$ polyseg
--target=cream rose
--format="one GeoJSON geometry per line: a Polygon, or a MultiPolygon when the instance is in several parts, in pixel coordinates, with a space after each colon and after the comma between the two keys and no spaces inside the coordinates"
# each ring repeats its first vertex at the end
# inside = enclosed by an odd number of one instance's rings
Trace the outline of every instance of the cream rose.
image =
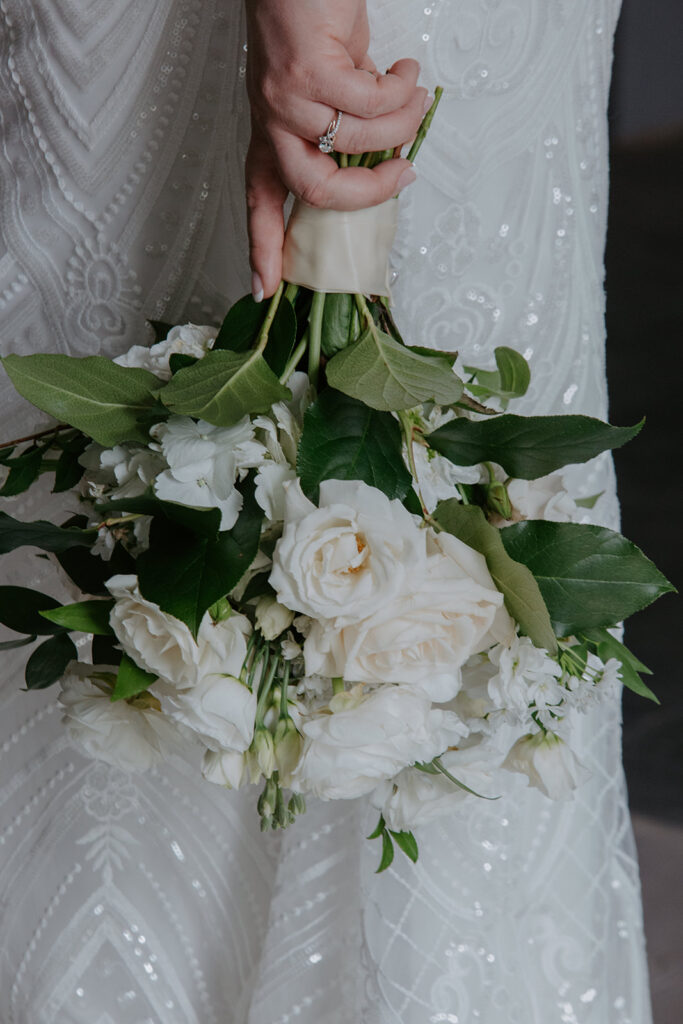
{"type": "Polygon", "coordinates": [[[292,788],[300,792],[311,792],[324,799],[352,798],[371,792],[381,780],[392,777],[403,768],[418,761],[429,761],[464,736],[466,729],[455,714],[432,708],[430,699],[406,686],[386,686],[364,695],[362,686],[355,686],[353,690],[336,695],[330,702],[329,707],[303,723],[304,747],[302,758],[292,777],[292,788]]]}
{"type": "Polygon", "coordinates": [[[90,756],[128,771],[144,771],[178,751],[184,741],[178,730],[160,711],[158,705],[146,695],[130,703],[124,700],[112,702],[110,698],[111,688],[97,686],[91,678],[96,669],[89,665],[72,663],[61,681],[61,691],[58,699],[64,710],[63,719],[71,739],[90,756]]]}
{"type": "Polygon", "coordinates": [[[460,669],[470,656],[487,649],[496,641],[514,636],[514,624],[503,607],[503,596],[495,587],[482,556],[449,534],[434,535],[430,530],[428,553],[424,574],[406,580],[404,591],[391,602],[381,605],[369,617],[336,630],[325,623],[315,622],[304,646],[307,673],[370,683],[401,682],[420,688],[435,701],[444,702],[453,698],[460,688],[460,669]]]}
{"type": "Polygon", "coordinates": [[[326,480],[320,486],[320,500],[317,509],[303,494],[297,480],[287,485],[284,532],[275,549],[270,581],[283,605],[318,620],[334,623],[336,627],[363,619],[377,608],[398,596],[414,576],[422,574],[425,562],[425,535],[399,501],[389,499],[379,490],[357,481],[326,480]]]}
{"type": "Polygon", "coordinates": [[[179,689],[191,688],[209,676],[224,675],[239,677],[246,655],[246,639],[251,631],[249,621],[242,615],[234,614],[218,623],[213,623],[208,613],[204,616],[196,641],[185,624],[143,597],[140,593],[136,575],[119,575],[108,580],[106,585],[115,602],[110,615],[110,623],[122,648],[137,664],[179,689]]]}
{"type": "Polygon", "coordinates": [[[212,673],[202,678],[190,689],[178,689],[165,681],[160,681],[153,685],[153,691],[160,701],[162,709],[168,718],[191,730],[210,750],[242,753],[247,750],[253,737],[256,708],[256,695],[240,679],[224,674],[212,673]]]}

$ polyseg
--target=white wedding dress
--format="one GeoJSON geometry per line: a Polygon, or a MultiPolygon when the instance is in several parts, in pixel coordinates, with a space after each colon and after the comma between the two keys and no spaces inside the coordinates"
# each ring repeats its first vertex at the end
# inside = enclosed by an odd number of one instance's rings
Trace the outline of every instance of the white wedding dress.
{"type": "MultiPolygon", "coordinates": [[[[375,820],[362,801],[317,805],[285,836],[260,837],[253,792],[223,792],[181,762],[144,776],[130,776],[84,758],[68,745],[53,690],[22,694],[22,651],[3,653],[0,730],[0,1024],[650,1024],[638,879],[620,762],[620,713],[617,705],[577,722],[580,756],[592,774],[573,802],[557,804],[515,782],[498,802],[468,799],[452,819],[421,830],[418,866],[403,857],[377,877],[378,844],[364,841],[375,820]]],[[[0,292],[2,352],[117,353],[146,337],[143,318],[215,322],[248,287],[241,178],[246,139],[244,17],[235,0],[0,0],[0,292]]],[[[380,67],[405,54],[420,59],[426,84],[445,86],[445,98],[418,163],[419,181],[405,192],[394,262],[397,318],[411,341],[458,349],[469,363],[490,364],[494,345],[512,345],[530,360],[534,383],[520,410],[605,413],[602,265],[607,196],[606,105],[617,0],[371,0],[374,55],[380,67]]],[[[57,595],[56,573],[26,548],[0,562],[1,581],[30,584],[57,595]]],[[[574,485],[585,495],[606,489],[595,514],[615,526],[617,513],[610,461],[573,473],[574,485]]],[[[0,380],[0,426],[3,440],[27,432],[38,417],[0,380]]],[[[45,517],[58,507],[45,491],[42,499],[21,497],[2,506],[21,519],[45,517]]]]}

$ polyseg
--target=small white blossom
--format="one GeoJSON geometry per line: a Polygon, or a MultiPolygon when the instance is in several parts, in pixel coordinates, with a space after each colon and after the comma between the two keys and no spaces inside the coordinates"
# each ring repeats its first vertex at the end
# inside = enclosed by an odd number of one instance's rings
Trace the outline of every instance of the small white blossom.
{"type": "Polygon", "coordinates": [[[543,731],[523,736],[514,744],[503,763],[503,768],[526,776],[531,787],[536,788],[550,798],[556,800],[565,800],[570,798],[574,789],[590,775],[563,739],[552,733],[543,731]]]}
{"type": "Polygon", "coordinates": [[[488,682],[488,694],[494,706],[511,712],[516,720],[522,721],[528,718],[528,706],[534,702],[537,708],[544,708],[561,703],[564,691],[559,682],[562,672],[558,663],[543,650],[536,647],[528,637],[515,637],[510,645],[499,645],[488,651],[491,664],[499,670],[488,682]]]}
{"type": "Polygon", "coordinates": [[[146,369],[163,380],[168,380],[171,376],[169,361],[172,354],[184,354],[198,359],[203,357],[211,347],[218,333],[217,328],[190,324],[173,327],[166,338],[149,347],[136,345],[114,360],[118,365],[146,369]]]}

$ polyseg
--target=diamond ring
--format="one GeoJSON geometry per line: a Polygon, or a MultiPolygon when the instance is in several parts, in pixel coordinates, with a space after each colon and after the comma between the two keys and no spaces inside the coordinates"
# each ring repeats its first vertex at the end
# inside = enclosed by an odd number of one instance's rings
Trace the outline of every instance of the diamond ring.
{"type": "Polygon", "coordinates": [[[342,111],[337,111],[337,117],[331,121],[325,134],[319,137],[318,147],[321,152],[326,154],[330,154],[334,152],[334,141],[340,127],[343,115],[342,111]]]}

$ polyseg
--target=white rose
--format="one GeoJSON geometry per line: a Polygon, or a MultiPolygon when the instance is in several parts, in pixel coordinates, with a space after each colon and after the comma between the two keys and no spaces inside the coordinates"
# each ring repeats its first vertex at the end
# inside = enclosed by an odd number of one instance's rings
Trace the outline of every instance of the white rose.
{"type": "Polygon", "coordinates": [[[579,761],[569,746],[558,736],[552,733],[540,731],[534,734],[528,734],[518,739],[509,752],[502,766],[509,771],[524,774],[528,779],[530,786],[538,789],[548,797],[555,800],[565,800],[570,798],[574,789],[589,776],[589,772],[579,761]]]}
{"type": "Polygon", "coordinates": [[[562,475],[555,473],[531,481],[514,479],[507,485],[507,492],[514,509],[525,519],[538,519],[559,522],[579,522],[584,514],[564,487],[562,475]]]}
{"type": "Polygon", "coordinates": [[[188,355],[194,358],[202,358],[211,347],[218,333],[218,328],[189,324],[173,327],[166,338],[150,347],[142,346],[134,346],[122,355],[114,359],[115,363],[122,366],[142,368],[152,372],[161,379],[167,380],[171,377],[170,358],[175,353],[188,355]]]}
{"type": "Polygon", "coordinates": [[[402,682],[421,688],[436,702],[452,700],[460,688],[460,667],[474,654],[487,649],[497,640],[514,634],[514,624],[503,607],[503,596],[495,587],[482,556],[449,534],[432,534],[430,530],[428,556],[425,573],[406,578],[405,590],[393,601],[381,605],[366,618],[336,631],[325,623],[315,622],[304,646],[307,673],[371,683],[402,682]]]}
{"type": "MultiPolygon", "coordinates": [[[[382,813],[389,828],[398,831],[409,830],[450,814],[469,794],[442,774],[431,775],[414,768],[406,768],[393,779],[383,782],[372,794],[371,801],[382,813]]],[[[471,742],[467,740],[456,750],[449,750],[440,756],[440,761],[451,775],[478,795],[491,798],[498,796],[502,790],[500,767],[503,757],[497,746],[487,739],[475,736],[471,742]]]]}
{"type": "Polygon", "coordinates": [[[160,699],[162,709],[169,718],[188,728],[211,750],[244,753],[250,745],[253,735],[257,701],[256,696],[239,678],[217,672],[204,676],[190,689],[179,689],[164,681],[159,681],[153,685],[154,694],[160,699]]]}
{"type": "Polygon", "coordinates": [[[252,630],[245,616],[234,614],[215,625],[207,613],[202,621],[196,642],[185,623],[162,611],[159,606],[147,600],[140,594],[137,577],[120,575],[111,578],[106,585],[115,602],[110,615],[110,623],[124,651],[140,666],[178,688],[190,688],[210,676],[225,674],[239,678],[246,655],[246,638],[252,630]]]}
{"type": "Polygon", "coordinates": [[[197,422],[188,417],[173,416],[166,422],[155,425],[149,432],[156,440],[169,468],[158,475],[154,482],[154,491],[159,498],[192,507],[220,509],[222,516],[220,530],[228,530],[235,524],[244,501],[235,484],[240,468],[256,460],[261,447],[254,442],[252,424],[247,416],[230,428],[217,427],[201,420],[197,422]]]}
{"type": "Polygon", "coordinates": [[[271,595],[266,595],[257,602],[255,609],[255,616],[256,624],[267,641],[274,640],[292,624],[294,617],[294,613],[282,605],[271,595]]]}
{"type": "Polygon", "coordinates": [[[238,789],[248,781],[247,760],[245,754],[232,751],[217,751],[207,750],[204,756],[202,767],[202,774],[207,781],[232,789],[238,789]]]}
{"type": "Polygon", "coordinates": [[[371,792],[382,779],[390,778],[403,768],[418,761],[430,761],[463,735],[466,730],[454,714],[431,708],[431,702],[424,695],[404,686],[386,686],[365,695],[359,685],[351,691],[336,695],[330,702],[329,708],[303,722],[304,753],[292,780],[292,788],[301,792],[311,792],[324,799],[352,798],[371,792]]]}
{"type": "Polygon", "coordinates": [[[157,702],[145,695],[130,703],[124,700],[112,702],[110,698],[111,688],[98,686],[91,678],[96,669],[89,665],[72,663],[62,679],[59,701],[64,710],[63,720],[70,736],[88,755],[128,771],[144,771],[180,749],[181,743],[179,731],[160,711],[157,702]]]}
{"type": "Polygon", "coordinates": [[[333,621],[336,626],[358,621],[398,595],[416,574],[421,575],[425,561],[425,535],[398,500],[390,500],[379,490],[357,481],[326,480],[321,484],[318,509],[305,497],[297,480],[287,485],[285,524],[283,534],[275,549],[270,581],[283,605],[319,620],[333,621]]]}

